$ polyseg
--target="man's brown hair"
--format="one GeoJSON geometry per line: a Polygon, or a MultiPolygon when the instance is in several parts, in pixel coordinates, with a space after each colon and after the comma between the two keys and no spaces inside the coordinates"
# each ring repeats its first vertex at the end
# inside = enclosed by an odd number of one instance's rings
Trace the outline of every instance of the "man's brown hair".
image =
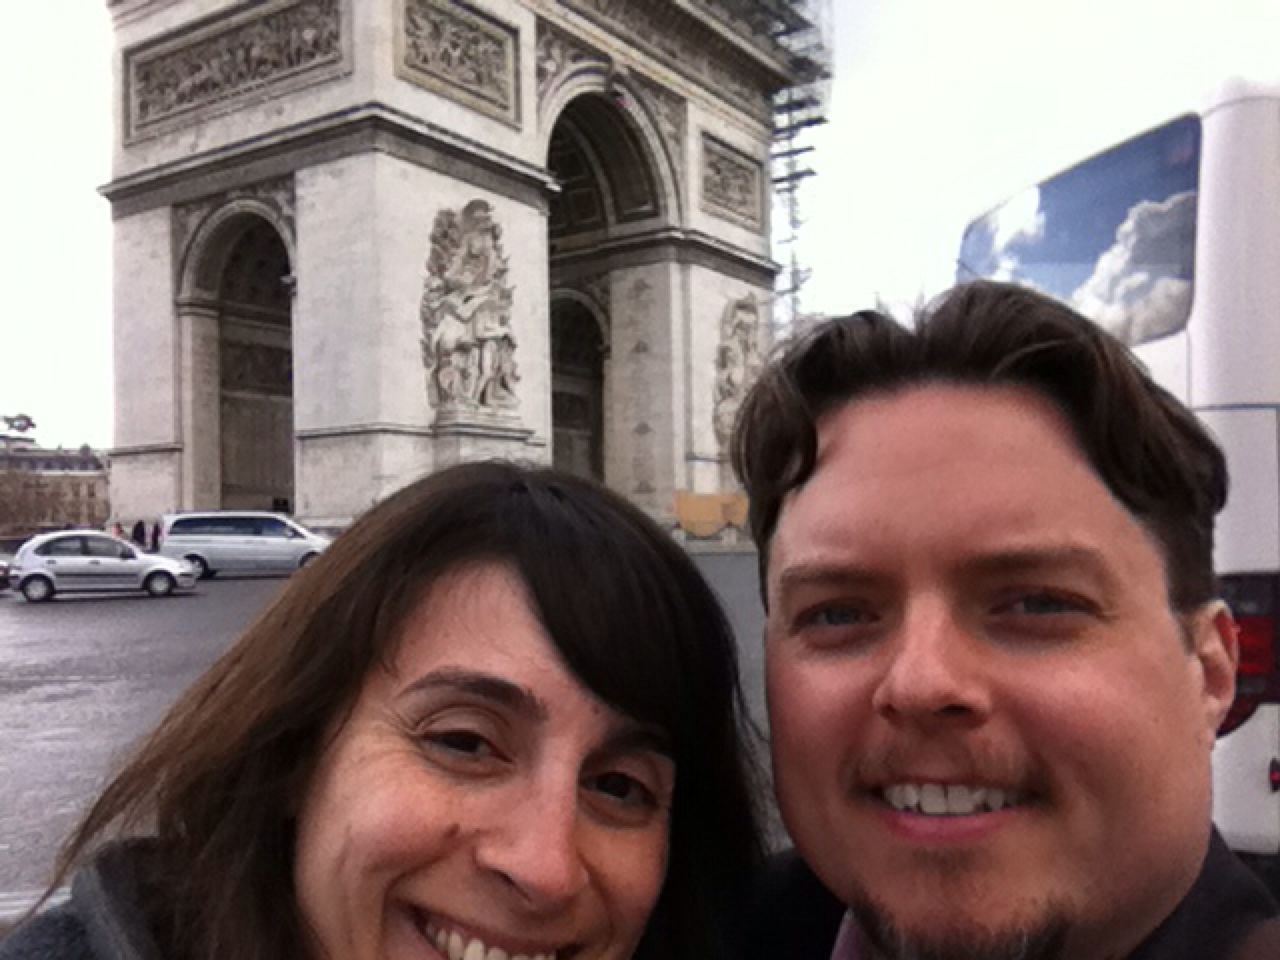
{"type": "Polygon", "coordinates": [[[829,321],[788,345],[762,372],[739,412],[732,445],[733,465],[750,498],[749,525],[759,551],[762,587],[767,569],[770,544],[786,497],[806,482],[816,466],[818,424],[824,415],[858,398],[934,383],[1025,387],[1048,399],[1066,416],[1085,455],[1107,488],[1155,537],[1163,554],[1172,608],[1186,612],[1214,598],[1213,522],[1227,499],[1227,464],[1219,447],[1187,407],[1153,381],[1124,344],[1058,300],[1018,285],[983,281],[954,288],[934,303],[910,330],[877,311],[864,311],[829,321]]]}

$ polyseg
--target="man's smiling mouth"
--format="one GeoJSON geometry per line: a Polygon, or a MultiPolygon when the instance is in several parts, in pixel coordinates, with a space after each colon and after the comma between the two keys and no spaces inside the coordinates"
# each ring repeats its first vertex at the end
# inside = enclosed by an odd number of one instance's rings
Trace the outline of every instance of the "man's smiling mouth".
{"type": "Polygon", "coordinates": [[[928,783],[900,783],[877,788],[872,792],[875,796],[898,812],[935,816],[964,816],[995,812],[1025,805],[1030,797],[1025,791],[988,786],[975,786],[928,783]]]}

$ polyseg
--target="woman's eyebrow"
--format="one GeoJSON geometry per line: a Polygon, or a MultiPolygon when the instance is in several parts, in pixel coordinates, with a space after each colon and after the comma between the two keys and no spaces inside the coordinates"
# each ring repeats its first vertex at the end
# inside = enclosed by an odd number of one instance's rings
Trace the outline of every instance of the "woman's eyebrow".
{"type": "Polygon", "coordinates": [[[605,754],[615,756],[645,752],[652,752],[668,758],[673,758],[673,749],[669,737],[657,727],[643,724],[624,718],[616,730],[607,737],[599,752],[605,754]]]}
{"type": "Polygon", "coordinates": [[[547,705],[526,688],[505,679],[481,672],[455,668],[444,668],[427,674],[415,680],[402,691],[401,696],[412,696],[444,690],[453,691],[490,702],[527,717],[532,721],[545,722],[550,714],[547,705]]]}

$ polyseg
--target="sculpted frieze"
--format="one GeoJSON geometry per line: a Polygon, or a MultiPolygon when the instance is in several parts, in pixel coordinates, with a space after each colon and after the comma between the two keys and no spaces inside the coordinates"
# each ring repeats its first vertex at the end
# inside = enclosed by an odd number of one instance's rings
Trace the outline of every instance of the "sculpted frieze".
{"type": "Polygon", "coordinates": [[[600,26],[659,60],[722,99],[762,122],[769,122],[771,115],[771,99],[743,58],[725,44],[713,44],[688,29],[688,17],[673,4],[648,0],[560,0],[564,5],[580,13],[600,26]]]}
{"type": "Polygon", "coordinates": [[[280,0],[264,4],[242,4],[215,20],[124,52],[127,139],[133,139],[205,119],[213,108],[227,108],[252,96],[274,96],[345,70],[341,0],[280,0]]]}
{"type": "Polygon", "coordinates": [[[515,291],[508,279],[508,260],[501,243],[502,232],[487,201],[476,198],[459,210],[442,209],[435,218],[420,310],[422,355],[427,377],[428,398],[437,411],[438,420],[464,420],[475,414],[510,414],[519,404],[516,388],[519,378],[515,357],[517,345],[510,322],[515,291]]]}
{"type": "Polygon", "coordinates": [[[703,150],[702,181],[702,205],[707,212],[750,228],[759,229],[763,222],[764,172],[763,164],[705,133],[702,139],[703,150]]]}
{"type": "Polygon", "coordinates": [[[519,124],[519,92],[518,35],[516,29],[457,0],[403,0],[402,54],[398,71],[403,78],[458,101],[474,109],[515,125],[519,124]]]}
{"type": "Polygon", "coordinates": [[[536,53],[537,94],[540,114],[548,95],[567,74],[585,64],[593,64],[607,70],[611,64],[606,56],[578,39],[540,18],[537,24],[536,53]]]}

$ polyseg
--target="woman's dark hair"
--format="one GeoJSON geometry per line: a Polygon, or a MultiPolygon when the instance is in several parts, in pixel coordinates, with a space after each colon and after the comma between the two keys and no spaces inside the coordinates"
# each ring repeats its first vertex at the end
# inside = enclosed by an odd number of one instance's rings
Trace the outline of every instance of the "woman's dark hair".
{"type": "Polygon", "coordinates": [[[736,890],[760,856],[753,766],[744,744],[750,731],[742,701],[732,629],[713,594],[684,550],[640,510],[601,486],[550,470],[489,461],[456,466],[422,479],[373,508],[300,573],[240,639],[179,701],[95,803],[61,851],[52,890],[107,836],[154,832],[155,870],[164,903],[156,918],[166,950],[181,960],[277,960],[302,953],[305,934],[293,887],[294,815],[333,727],[350,709],[369,671],[389,664],[402,623],[441,575],[475,563],[503,563],[520,575],[547,631],[577,679],[613,708],[666,734],[677,769],[666,880],[637,958],[703,958],[721,953],[719,927],[736,890]]]}
{"type": "Polygon", "coordinates": [[[812,475],[817,457],[817,423],[822,416],[853,400],[935,382],[1024,387],[1051,401],[1069,422],[1079,444],[1105,486],[1155,537],[1163,554],[1172,607],[1186,612],[1214,597],[1213,523],[1227,496],[1226,458],[1189,409],[1155,383],[1121,342],[1061,302],[1019,285],[984,281],[957,287],[934,303],[911,330],[872,310],[829,321],[785,348],[764,371],[741,406],[733,440],[733,463],[750,499],[749,523],[759,551],[762,586],[767,569],[769,547],[785,498],[812,475]]]}

